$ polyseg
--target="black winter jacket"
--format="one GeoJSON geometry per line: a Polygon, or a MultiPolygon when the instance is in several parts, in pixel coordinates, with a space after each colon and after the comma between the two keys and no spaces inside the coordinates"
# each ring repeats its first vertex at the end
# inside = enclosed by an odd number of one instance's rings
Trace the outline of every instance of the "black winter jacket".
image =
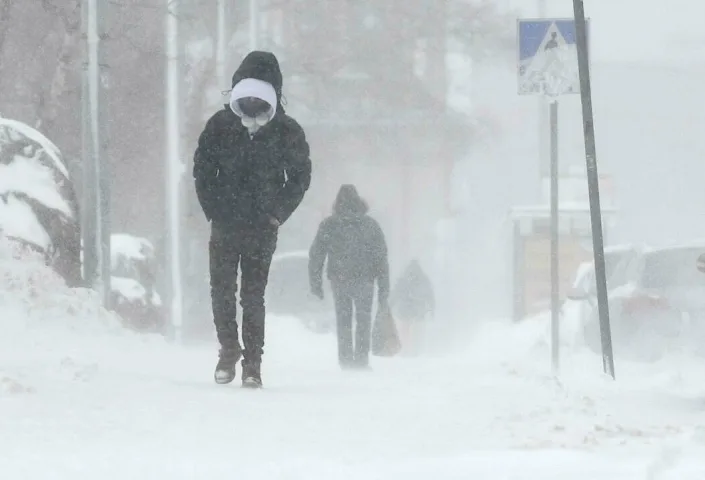
{"type": "Polygon", "coordinates": [[[383,232],[379,224],[367,214],[367,205],[359,196],[354,186],[344,185],[338,194],[334,208],[334,214],[322,221],[309,252],[309,278],[312,290],[319,290],[322,284],[322,272],[326,258],[328,258],[328,277],[332,283],[344,287],[350,287],[366,282],[378,281],[379,299],[385,303],[389,295],[389,271],[387,245],[383,232]]]}
{"type": "MultiPolygon", "coordinates": [[[[208,220],[224,225],[254,227],[268,225],[270,215],[283,224],[297,208],[309,187],[311,179],[311,162],[309,156],[309,147],[303,129],[294,119],[287,115],[279,103],[275,117],[251,137],[238,116],[227,106],[213,115],[208,121],[200,136],[194,158],[193,174],[199,202],[208,220]]],[[[280,102],[281,91],[281,73],[275,57],[267,52],[253,52],[247,56],[233,76],[233,84],[243,78],[258,78],[273,84],[280,102]]]]}

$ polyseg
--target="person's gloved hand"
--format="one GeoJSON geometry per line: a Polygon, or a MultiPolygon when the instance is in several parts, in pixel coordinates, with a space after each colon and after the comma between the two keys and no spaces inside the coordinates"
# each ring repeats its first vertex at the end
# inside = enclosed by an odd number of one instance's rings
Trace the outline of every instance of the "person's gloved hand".
{"type": "Polygon", "coordinates": [[[322,285],[318,285],[314,286],[311,286],[311,293],[318,298],[322,300],[324,299],[324,295],[322,285]]]}

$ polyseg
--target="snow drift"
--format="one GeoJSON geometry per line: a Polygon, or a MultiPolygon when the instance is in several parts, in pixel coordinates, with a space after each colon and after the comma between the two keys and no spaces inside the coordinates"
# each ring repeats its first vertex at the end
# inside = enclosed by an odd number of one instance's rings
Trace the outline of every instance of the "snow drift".
{"type": "Polygon", "coordinates": [[[564,342],[563,368],[560,381],[549,374],[545,318],[515,326],[503,321],[482,323],[467,340],[464,352],[436,357],[373,359],[374,373],[343,374],[337,367],[334,338],[310,333],[297,320],[283,317],[268,318],[264,391],[253,392],[213,385],[211,374],[218,346],[214,344],[187,348],[170,345],[154,335],[138,335],[121,328],[116,317],[102,309],[96,294],[88,290],[67,288],[39,256],[5,242],[0,243],[0,414],[0,477],[5,478],[107,479],[200,478],[236,471],[239,479],[298,479],[345,478],[417,479],[433,473],[443,478],[488,477],[488,465],[506,478],[525,478],[529,471],[542,478],[696,479],[703,475],[702,401],[702,366],[684,359],[647,366],[618,362],[619,383],[601,376],[599,357],[564,342]]]}

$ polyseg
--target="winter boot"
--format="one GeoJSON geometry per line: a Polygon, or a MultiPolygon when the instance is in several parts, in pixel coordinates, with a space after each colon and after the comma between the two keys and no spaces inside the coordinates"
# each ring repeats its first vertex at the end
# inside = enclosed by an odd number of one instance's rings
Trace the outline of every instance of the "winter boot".
{"type": "Polygon", "coordinates": [[[229,384],[236,378],[236,366],[241,357],[241,350],[239,346],[233,348],[221,348],[219,352],[219,360],[216,367],[214,375],[214,379],[217,384],[229,384]]]}
{"type": "Polygon", "coordinates": [[[262,388],[261,372],[260,361],[247,361],[243,360],[242,365],[243,370],[242,373],[242,386],[245,388],[254,388],[252,389],[262,388]]]}

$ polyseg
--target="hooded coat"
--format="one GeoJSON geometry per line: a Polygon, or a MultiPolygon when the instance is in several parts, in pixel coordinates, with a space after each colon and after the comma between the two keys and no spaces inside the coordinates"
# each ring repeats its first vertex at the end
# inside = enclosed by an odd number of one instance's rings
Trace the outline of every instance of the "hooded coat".
{"type": "Polygon", "coordinates": [[[331,282],[344,288],[377,281],[380,299],[386,302],[389,292],[389,276],[388,253],[384,234],[378,222],[367,214],[368,207],[353,185],[343,185],[339,191],[333,209],[333,214],[321,222],[317,234],[309,252],[309,278],[312,289],[319,289],[322,285],[323,268],[326,258],[328,259],[327,276],[331,282]]]}
{"type": "Polygon", "coordinates": [[[391,305],[396,308],[399,318],[408,320],[424,318],[426,315],[431,314],[435,311],[435,297],[432,282],[423,270],[420,264],[417,260],[413,260],[408,266],[396,284],[391,297],[391,305]]]}
{"type": "Polygon", "coordinates": [[[255,51],[247,55],[233,75],[232,82],[234,87],[241,79],[252,78],[271,83],[277,95],[277,109],[273,118],[252,136],[228,104],[209,119],[198,141],[198,146],[195,152],[193,174],[199,202],[208,220],[223,226],[242,227],[266,227],[273,217],[282,225],[298,207],[310,185],[311,177],[311,165],[309,147],[303,129],[295,120],[286,114],[281,104],[283,80],[278,61],[272,53],[255,51]]]}

